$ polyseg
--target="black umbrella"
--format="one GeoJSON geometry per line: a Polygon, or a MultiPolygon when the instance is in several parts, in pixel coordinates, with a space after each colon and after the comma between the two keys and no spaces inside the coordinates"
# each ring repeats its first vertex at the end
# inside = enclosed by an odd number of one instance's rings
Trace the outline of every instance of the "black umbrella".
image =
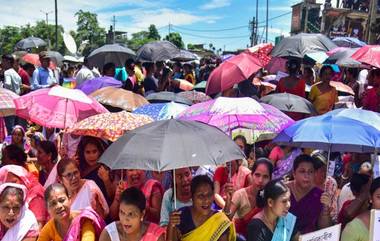
{"type": "Polygon", "coordinates": [[[319,52],[324,51],[322,52],[327,52],[337,47],[329,38],[322,34],[315,34],[301,33],[296,35],[285,38],[278,44],[274,48],[270,54],[274,57],[289,57],[304,58],[306,54],[310,53],[319,52]]]}
{"type": "Polygon", "coordinates": [[[134,58],[136,55],[134,51],[122,45],[118,44],[108,44],[92,51],[88,57],[88,63],[93,66],[95,66],[101,69],[103,68],[104,64],[109,63],[113,63],[118,67],[122,67],[125,65],[125,61],[129,58],[134,58]]]}
{"type": "Polygon", "coordinates": [[[18,49],[22,49],[37,48],[42,46],[46,46],[47,44],[45,41],[40,38],[34,37],[29,37],[24,39],[23,39],[16,43],[15,48],[18,49]]]}
{"type": "Polygon", "coordinates": [[[173,58],[171,59],[174,61],[186,62],[187,61],[196,60],[200,58],[195,54],[189,51],[185,50],[183,50],[181,49],[179,54],[178,54],[173,58]]]}
{"type": "Polygon", "coordinates": [[[61,66],[63,63],[64,57],[59,52],[55,51],[48,51],[47,53],[48,57],[58,65],[56,66],[61,66]]]}
{"type": "Polygon", "coordinates": [[[340,51],[338,51],[329,57],[325,62],[326,63],[332,64],[336,64],[340,66],[345,67],[357,68],[362,66],[361,62],[355,60],[350,57],[360,48],[346,48],[348,49],[343,49],[340,51]]]}
{"type": "Polygon", "coordinates": [[[292,112],[310,114],[312,115],[316,113],[313,104],[306,99],[296,95],[285,93],[279,93],[275,94],[272,94],[265,96],[260,99],[261,102],[272,105],[282,111],[288,112],[292,112]]]}
{"type": "Polygon", "coordinates": [[[150,94],[145,98],[151,103],[159,103],[174,102],[183,104],[187,105],[191,105],[193,104],[192,101],[186,98],[181,97],[174,93],[173,92],[163,91],[164,92],[159,92],[150,94]]]}
{"type": "Polygon", "coordinates": [[[156,42],[152,42],[142,45],[137,51],[137,59],[143,62],[151,62],[164,61],[169,60],[175,58],[179,53],[180,55],[180,49],[170,42],[168,41],[154,41],[156,42]]]}

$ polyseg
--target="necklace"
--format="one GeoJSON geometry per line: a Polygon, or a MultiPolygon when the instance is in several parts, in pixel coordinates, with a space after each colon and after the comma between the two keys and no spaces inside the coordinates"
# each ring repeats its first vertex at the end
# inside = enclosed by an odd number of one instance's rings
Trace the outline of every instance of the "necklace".
{"type": "Polygon", "coordinates": [[[265,224],[266,222],[266,224],[272,232],[273,232],[276,226],[276,222],[278,221],[271,222],[267,217],[265,213],[263,215],[263,220],[265,224]]]}

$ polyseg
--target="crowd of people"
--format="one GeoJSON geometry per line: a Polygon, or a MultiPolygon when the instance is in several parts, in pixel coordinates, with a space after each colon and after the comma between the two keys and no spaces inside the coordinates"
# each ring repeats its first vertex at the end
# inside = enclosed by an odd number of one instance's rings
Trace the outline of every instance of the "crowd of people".
{"type": "MultiPolygon", "coordinates": [[[[278,240],[298,240],[300,235],[326,228],[338,223],[342,224],[342,241],[352,241],[369,240],[370,209],[380,209],[380,178],[374,178],[370,155],[354,153],[331,153],[330,157],[323,151],[280,146],[264,140],[249,146],[245,137],[240,135],[233,139],[246,155],[246,160],[234,160],[222,166],[187,167],[171,171],[160,172],[137,170],[111,170],[105,165],[98,163],[99,158],[111,143],[98,138],[72,136],[54,128],[45,128],[15,116],[7,116],[2,121],[2,155],[0,173],[0,239],[6,241],[13,240],[22,241],[98,240],[105,241],[134,240],[152,241],[233,240],[264,241],[278,240]],[[334,176],[326,176],[328,158],[335,161],[334,176]]],[[[1,75],[3,87],[20,95],[39,89],[60,85],[73,87],[81,85],[86,80],[101,76],[107,76],[122,81],[122,88],[146,96],[153,92],[168,91],[177,93],[182,91],[181,81],[187,81],[193,85],[207,80],[210,74],[222,61],[218,59],[202,59],[199,64],[174,62],[141,63],[129,58],[123,67],[106,62],[101,72],[89,65],[87,59],[80,65],[72,64],[53,69],[51,59],[46,52],[40,52],[40,67],[23,63],[12,55],[2,55],[1,75]]],[[[275,89],[268,90],[265,86],[253,84],[264,80],[268,73],[263,69],[246,80],[223,92],[221,96],[258,98],[271,93],[290,93],[310,100],[318,114],[324,114],[334,108],[339,96],[337,89],[330,85],[330,80],[339,80],[353,88],[355,105],[376,112],[380,112],[380,70],[342,69],[339,74],[329,64],[321,67],[302,66],[298,60],[290,59],[287,63],[287,76],[280,79],[275,89]]],[[[305,118],[305,114],[288,112],[289,116],[297,120],[305,118]]]]}

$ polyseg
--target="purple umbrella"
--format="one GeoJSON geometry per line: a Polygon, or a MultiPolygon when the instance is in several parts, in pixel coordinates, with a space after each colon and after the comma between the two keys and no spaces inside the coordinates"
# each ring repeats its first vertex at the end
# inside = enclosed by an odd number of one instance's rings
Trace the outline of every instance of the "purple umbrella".
{"type": "Polygon", "coordinates": [[[101,88],[110,86],[118,88],[122,86],[122,82],[112,77],[104,76],[102,77],[96,78],[88,80],[87,80],[78,86],[77,89],[79,89],[83,91],[84,93],[88,95],[92,93],[101,88]]]}

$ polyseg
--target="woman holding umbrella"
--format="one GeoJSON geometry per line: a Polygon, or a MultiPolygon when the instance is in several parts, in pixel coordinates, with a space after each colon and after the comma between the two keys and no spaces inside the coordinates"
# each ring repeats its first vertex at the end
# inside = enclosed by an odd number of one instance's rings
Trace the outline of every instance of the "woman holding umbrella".
{"type": "Polygon", "coordinates": [[[287,63],[287,68],[289,76],[286,77],[279,80],[276,90],[279,93],[288,93],[296,95],[305,98],[305,85],[306,87],[305,81],[299,78],[298,77],[299,72],[300,68],[300,64],[298,60],[293,59],[289,59],[287,63]]]}

